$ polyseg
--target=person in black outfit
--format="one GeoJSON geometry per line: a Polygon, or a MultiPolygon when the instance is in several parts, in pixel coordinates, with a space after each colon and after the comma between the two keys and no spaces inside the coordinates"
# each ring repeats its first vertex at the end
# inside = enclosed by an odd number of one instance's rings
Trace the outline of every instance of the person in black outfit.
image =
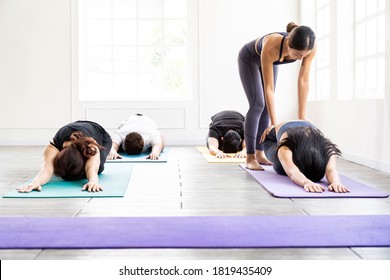
{"type": "Polygon", "coordinates": [[[84,179],[88,179],[87,183],[83,185],[82,190],[86,190],[92,192],[97,192],[104,189],[99,185],[98,176],[104,169],[105,162],[112,145],[112,141],[110,136],[106,130],[98,124],[90,121],[77,121],[66,125],[58,130],[51,142],[44,148],[43,163],[41,169],[32,182],[25,186],[20,187],[18,192],[30,192],[34,190],[41,191],[43,185],[47,183],[54,174],[68,181],[72,181],[84,179]]]}
{"type": "Polygon", "coordinates": [[[212,121],[210,125],[207,140],[207,146],[211,154],[219,158],[224,158],[229,157],[228,153],[237,153],[233,156],[239,158],[246,158],[246,153],[244,137],[244,129],[245,117],[240,113],[236,111],[230,110],[225,110],[227,111],[222,111],[212,116],[211,119],[212,121]]]}

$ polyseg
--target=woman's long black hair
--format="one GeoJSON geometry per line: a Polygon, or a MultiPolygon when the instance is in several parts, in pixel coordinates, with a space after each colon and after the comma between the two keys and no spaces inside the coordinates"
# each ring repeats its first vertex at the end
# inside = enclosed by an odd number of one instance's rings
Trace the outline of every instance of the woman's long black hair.
{"type": "Polygon", "coordinates": [[[292,153],[294,163],[307,178],[315,182],[319,181],[324,177],[327,163],[332,155],[341,155],[341,152],[335,144],[325,137],[319,129],[312,127],[297,127],[295,128],[291,128],[287,130],[287,137],[282,140],[277,148],[277,152],[282,147],[287,147],[292,153]]]}

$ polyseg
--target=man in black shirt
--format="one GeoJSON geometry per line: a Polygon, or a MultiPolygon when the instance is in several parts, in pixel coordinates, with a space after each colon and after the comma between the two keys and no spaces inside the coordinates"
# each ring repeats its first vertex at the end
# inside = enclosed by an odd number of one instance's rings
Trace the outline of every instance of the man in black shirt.
{"type": "Polygon", "coordinates": [[[209,127],[209,130],[207,140],[207,146],[211,154],[216,156],[218,158],[225,158],[230,156],[226,153],[236,153],[233,157],[242,158],[246,157],[246,153],[244,137],[244,127],[245,117],[241,113],[231,110],[226,110],[218,113],[211,117],[212,122],[209,127]]]}

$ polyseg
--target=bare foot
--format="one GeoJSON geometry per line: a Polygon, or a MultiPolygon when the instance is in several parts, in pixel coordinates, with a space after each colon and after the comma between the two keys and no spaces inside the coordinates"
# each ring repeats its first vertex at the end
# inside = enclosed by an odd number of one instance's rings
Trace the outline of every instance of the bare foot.
{"type": "Polygon", "coordinates": [[[258,162],[255,157],[255,155],[251,154],[252,155],[247,155],[246,166],[247,169],[261,171],[259,170],[264,170],[264,169],[258,162]]]}
{"type": "Polygon", "coordinates": [[[270,161],[269,161],[264,152],[265,151],[261,151],[257,150],[256,153],[256,159],[258,163],[265,165],[272,165],[274,164],[270,161]]]}

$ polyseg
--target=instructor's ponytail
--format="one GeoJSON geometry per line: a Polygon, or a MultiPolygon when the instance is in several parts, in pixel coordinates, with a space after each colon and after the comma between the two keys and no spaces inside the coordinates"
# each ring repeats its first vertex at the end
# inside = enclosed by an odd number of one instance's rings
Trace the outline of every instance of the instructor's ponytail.
{"type": "Polygon", "coordinates": [[[286,28],[286,31],[289,33],[295,28],[299,26],[293,22],[292,22],[288,23],[288,24],[286,28]]]}

